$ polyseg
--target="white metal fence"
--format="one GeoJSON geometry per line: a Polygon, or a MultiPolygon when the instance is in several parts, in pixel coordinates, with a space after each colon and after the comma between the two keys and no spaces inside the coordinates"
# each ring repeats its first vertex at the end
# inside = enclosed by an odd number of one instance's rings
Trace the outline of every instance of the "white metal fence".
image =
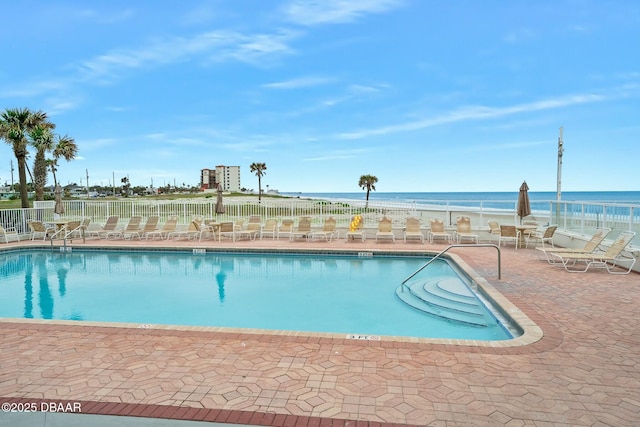
{"type": "MultiPolygon", "coordinates": [[[[392,218],[395,227],[402,228],[407,217],[418,217],[426,227],[431,219],[441,219],[445,224],[454,225],[457,217],[463,215],[471,217],[473,227],[477,229],[486,228],[487,220],[495,220],[501,223],[514,223],[519,220],[516,215],[516,202],[492,201],[428,201],[420,204],[382,201],[370,201],[367,205],[364,201],[340,200],[265,199],[261,202],[225,200],[225,214],[215,214],[216,200],[212,199],[162,200],[129,199],[125,200],[64,200],[65,218],[91,217],[92,224],[102,224],[109,215],[117,215],[124,221],[134,215],[147,216],[158,215],[162,223],[170,216],[178,216],[180,224],[188,224],[193,217],[214,218],[218,221],[233,221],[255,215],[263,219],[272,218],[282,219],[310,216],[314,225],[318,226],[329,216],[336,217],[338,228],[347,228],[354,214],[362,215],[365,227],[375,228],[382,215],[392,218]]],[[[638,233],[633,244],[640,247],[640,205],[630,205],[606,203],[544,201],[531,203],[532,217],[541,224],[558,224],[560,229],[574,233],[591,234],[598,228],[606,227],[616,231],[630,230],[638,233]]],[[[34,208],[0,210],[0,226],[16,228],[21,233],[28,232],[27,222],[31,220],[54,221],[54,201],[34,202],[34,208]]]]}

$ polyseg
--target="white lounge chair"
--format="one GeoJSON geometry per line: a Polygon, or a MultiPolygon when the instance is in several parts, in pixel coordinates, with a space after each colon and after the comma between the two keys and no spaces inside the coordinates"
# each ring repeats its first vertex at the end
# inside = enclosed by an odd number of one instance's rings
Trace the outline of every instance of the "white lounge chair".
{"type": "Polygon", "coordinates": [[[330,242],[334,238],[339,239],[339,232],[336,225],[336,219],[333,217],[329,217],[324,219],[323,228],[324,229],[320,230],[312,231],[309,238],[312,241],[316,239],[323,239],[330,242]]]}
{"type": "Polygon", "coordinates": [[[452,239],[452,234],[446,231],[444,225],[443,221],[439,219],[430,219],[430,229],[428,234],[430,243],[432,243],[436,239],[442,239],[451,243],[452,239]]]}
{"type": "Polygon", "coordinates": [[[590,267],[606,269],[609,274],[628,274],[632,269],[636,261],[635,257],[623,255],[625,250],[635,235],[636,232],[626,231],[621,233],[611,246],[603,253],[565,253],[559,252],[550,253],[551,256],[558,259],[558,263],[562,264],[566,271],[571,272],[586,272],[590,267]],[[579,263],[584,263],[585,269],[575,269],[574,266],[579,263]],[[624,266],[619,265],[624,262],[629,262],[628,270],[624,270],[624,266]],[[623,271],[612,270],[617,267],[623,268],[623,271]]]}
{"type": "Polygon", "coordinates": [[[292,235],[294,225],[294,221],[290,219],[283,219],[278,229],[277,234],[277,238],[283,237],[285,236],[289,238],[291,238],[291,233],[292,235]]]}
{"type": "Polygon", "coordinates": [[[161,239],[165,239],[169,233],[175,232],[176,230],[178,220],[178,216],[170,216],[166,221],[162,228],[158,230],[151,231],[144,233],[145,239],[155,239],[157,236],[161,239]]]}
{"type": "Polygon", "coordinates": [[[346,240],[349,241],[350,239],[354,240],[358,237],[363,243],[366,239],[366,236],[364,228],[364,220],[361,215],[354,215],[351,220],[349,229],[346,234],[346,240]]]}
{"type": "Polygon", "coordinates": [[[421,223],[419,219],[414,217],[410,217],[406,219],[405,229],[403,235],[405,244],[407,241],[407,239],[411,239],[416,238],[420,239],[421,243],[424,243],[425,237],[424,239],[424,234],[421,229],[421,223]]]}
{"type": "Polygon", "coordinates": [[[107,219],[104,225],[100,226],[100,228],[96,230],[87,230],[86,234],[88,238],[89,237],[94,236],[98,238],[105,238],[108,233],[116,230],[118,223],[119,219],[119,215],[110,215],[107,219]]]}
{"type": "Polygon", "coordinates": [[[393,232],[392,225],[392,219],[384,217],[378,222],[378,229],[376,233],[376,242],[380,240],[391,240],[392,243],[395,243],[395,236],[393,232]]]}
{"type": "Polygon", "coordinates": [[[489,231],[489,243],[493,242],[494,238],[498,240],[498,242],[501,234],[500,227],[500,226],[497,221],[488,221],[489,231]]]}
{"type": "Polygon", "coordinates": [[[246,228],[243,228],[236,231],[236,234],[238,238],[246,237],[250,240],[255,240],[260,233],[261,229],[261,216],[251,216],[247,224],[246,228]]]}
{"type": "Polygon", "coordinates": [[[602,253],[606,251],[600,249],[602,243],[611,231],[610,229],[601,229],[595,232],[589,241],[581,248],[576,249],[570,248],[548,248],[540,247],[536,248],[538,251],[538,255],[539,259],[545,260],[551,263],[556,262],[550,254],[553,253],[592,253],[598,251],[602,253]]]}
{"type": "Polygon", "coordinates": [[[266,220],[265,224],[261,227],[260,234],[260,238],[261,240],[264,236],[271,235],[272,239],[275,240],[275,239],[278,235],[278,223],[277,219],[276,219],[271,218],[266,220]]]}
{"type": "Polygon", "coordinates": [[[456,221],[456,229],[455,236],[458,244],[465,240],[469,240],[476,243],[479,243],[479,236],[472,231],[470,218],[466,216],[459,216],[456,221]]]}
{"type": "Polygon", "coordinates": [[[2,240],[6,243],[9,243],[11,241],[20,241],[20,236],[16,228],[12,227],[5,228],[0,226],[0,240],[2,240]]]}
{"type": "Polygon", "coordinates": [[[140,229],[140,225],[142,221],[142,216],[132,216],[129,220],[126,227],[121,230],[116,230],[106,233],[105,236],[106,239],[126,238],[130,238],[130,236],[135,235],[140,229]]]}
{"type": "Polygon", "coordinates": [[[202,236],[202,230],[200,226],[202,222],[202,217],[196,217],[191,220],[186,230],[178,230],[171,232],[167,234],[167,239],[174,238],[183,237],[190,240],[202,236]]]}
{"type": "Polygon", "coordinates": [[[298,221],[298,225],[292,231],[290,235],[290,240],[294,240],[298,238],[308,239],[311,232],[311,217],[300,217],[298,221]]]}

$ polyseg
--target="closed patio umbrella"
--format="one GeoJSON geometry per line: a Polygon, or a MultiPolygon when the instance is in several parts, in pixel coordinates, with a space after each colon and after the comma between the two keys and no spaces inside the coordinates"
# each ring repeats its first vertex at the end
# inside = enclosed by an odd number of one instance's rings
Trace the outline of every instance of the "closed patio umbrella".
{"type": "Polygon", "coordinates": [[[54,191],[55,197],[54,214],[61,215],[65,213],[65,210],[61,199],[62,189],[59,184],[57,184],[54,191]]]}
{"type": "Polygon", "coordinates": [[[216,214],[221,214],[225,212],[224,206],[223,204],[222,189],[219,183],[217,186],[217,198],[215,210],[216,214]]]}
{"type": "Polygon", "coordinates": [[[525,180],[520,188],[518,199],[517,208],[517,214],[520,218],[521,223],[523,218],[531,214],[530,203],[528,193],[529,188],[525,180]]]}

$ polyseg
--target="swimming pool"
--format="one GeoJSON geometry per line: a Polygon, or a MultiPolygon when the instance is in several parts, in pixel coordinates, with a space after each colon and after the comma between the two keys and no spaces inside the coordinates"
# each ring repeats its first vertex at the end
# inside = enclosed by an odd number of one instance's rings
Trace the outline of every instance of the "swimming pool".
{"type": "Polygon", "coordinates": [[[354,337],[394,336],[475,340],[505,340],[514,337],[511,331],[496,319],[496,310],[486,310],[481,314],[482,322],[464,320],[470,318],[477,319],[478,315],[457,317],[439,314],[443,309],[436,304],[435,312],[430,314],[418,304],[406,302],[406,294],[436,294],[434,298],[442,298],[442,292],[454,294],[454,311],[467,311],[466,304],[479,298],[471,293],[467,278],[449,261],[436,261],[404,287],[399,284],[426,262],[423,256],[377,256],[296,254],[153,251],[95,251],[75,250],[69,254],[41,250],[0,253],[0,317],[68,320],[171,325],[202,326],[333,333],[354,337]]]}

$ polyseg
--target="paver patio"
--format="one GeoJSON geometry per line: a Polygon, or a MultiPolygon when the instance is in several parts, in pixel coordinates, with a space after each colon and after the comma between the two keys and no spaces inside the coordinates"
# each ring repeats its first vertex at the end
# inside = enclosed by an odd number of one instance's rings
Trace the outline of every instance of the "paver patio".
{"type": "MultiPolygon", "coordinates": [[[[496,253],[494,248],[451,249],[544,330],[544,338],[530,345],[506,348],[385,341],[358,341],[346,339],[211,331],[205,328],[184,330],[68,324],[44,321],[0,321],[0,402],[81,402],[83,413],[142,416],[275,426],[508,425],[640,426],[640,275],[614,276],[597,270],[575,275],[538,260],[534,249],[502,249],[502,280],[497,280],[496,253]]],[[[431,250],[445,249],[445,244],[353,242],[296,242],[263,240],[231,243],[232,247],[431,250]]],[[[228,242],[170,242],[174,246],[224,247],[228,242]]],[[[166,245],[166,242],[126,241],[126,245],[166,245]]],[[[122,241],[111,242],[88,240],[87,245],[122,245],[122,241]]]]}

